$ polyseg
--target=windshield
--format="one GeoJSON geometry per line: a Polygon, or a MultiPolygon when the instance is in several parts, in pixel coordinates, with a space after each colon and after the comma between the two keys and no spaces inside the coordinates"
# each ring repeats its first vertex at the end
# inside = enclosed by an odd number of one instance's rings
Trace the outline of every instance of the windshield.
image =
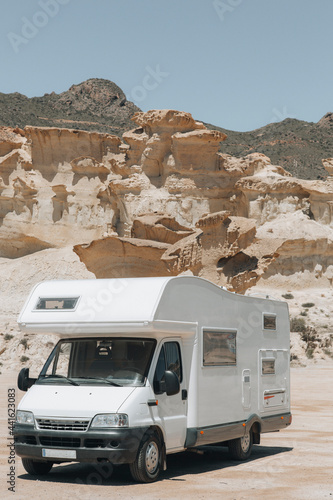
{"type": "Polygon", "coordinates": [[[37,383],[56,383],[77,385],[90,384],[107,384],[115,386],[137,386],[144,385],[148,372],[156,341],[152,339],[116,338],[87,338],[83,339],[60,340],[54,349],[42,370],[37,383]]]}

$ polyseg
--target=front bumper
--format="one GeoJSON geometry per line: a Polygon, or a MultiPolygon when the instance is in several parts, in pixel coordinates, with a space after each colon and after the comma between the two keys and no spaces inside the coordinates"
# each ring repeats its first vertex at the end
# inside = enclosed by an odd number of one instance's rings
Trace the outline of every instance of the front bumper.
{"type": "Polygon", "coordinates": [[[92,463],[97,462],[107,461],[115,465],[119,464],[134,463],[138,449],[144,435],[149,427],[127,428],[101,429],[88,430],[84,432],[64,431],[51,431],[37,430],[28,425],[15,424],[14,429],[14,436],[15,448],[17,455],[23,458],[28,458],[40,461],[51,461],[55,463],[70,462],[74,461],[79,462],[88,462],[92,463]],[[53,450],[76,450],[76,458],[49,458],[43,457],[42,449],[53,450]]]}

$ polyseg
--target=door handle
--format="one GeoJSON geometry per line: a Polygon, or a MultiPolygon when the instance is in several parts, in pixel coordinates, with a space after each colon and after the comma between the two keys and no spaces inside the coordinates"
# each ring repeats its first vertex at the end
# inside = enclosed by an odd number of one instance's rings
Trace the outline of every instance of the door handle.
{"type": "Polygon", "coordinates": [[[188,394],[187,390],[185,389],[183,389],[182,392],[182,398],[183,402],[185,400],[187,400],[188,394]]]}

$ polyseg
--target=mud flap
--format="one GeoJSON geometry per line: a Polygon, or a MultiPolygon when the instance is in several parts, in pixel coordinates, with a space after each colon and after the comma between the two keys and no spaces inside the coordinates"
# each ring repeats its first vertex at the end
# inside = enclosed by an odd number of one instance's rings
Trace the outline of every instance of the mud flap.
{"type": "Polygon", "coordinates": [[[161,459],[162,463],[162,470],[165,471],[167,470],[166,455],[166,450],[165,443],[163,443],[162,451],[162,455],[161,459]]]}

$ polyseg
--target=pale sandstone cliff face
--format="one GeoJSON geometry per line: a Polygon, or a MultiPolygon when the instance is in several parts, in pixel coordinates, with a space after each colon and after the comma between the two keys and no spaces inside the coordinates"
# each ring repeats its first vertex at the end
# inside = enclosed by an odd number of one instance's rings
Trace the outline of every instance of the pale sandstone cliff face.
{"type": "Polygon", "coordinates": [[[333,159],[322,161],[329,175],[327,181],[305,181],[292,177],[283,168],[273,165],[265,155],[253,153],[240,160],[219,152],[219,146],[226,136],[221,132],[208,130],[188,113],[170,110],[156,110],[136,113],[133,118],[137,128],[125,133],[122,140],[117,136],[65,129],[28,127],[21,129],[0,128],[0,257],[13,259],[46,249],[72,246],[86,267],[98,277],[175,275],[188,271],[236,291],[244,292],[259,281],[268,284],[290,283],[293,287],[326,286],[332,283],[333,231],[333,159]]]}

